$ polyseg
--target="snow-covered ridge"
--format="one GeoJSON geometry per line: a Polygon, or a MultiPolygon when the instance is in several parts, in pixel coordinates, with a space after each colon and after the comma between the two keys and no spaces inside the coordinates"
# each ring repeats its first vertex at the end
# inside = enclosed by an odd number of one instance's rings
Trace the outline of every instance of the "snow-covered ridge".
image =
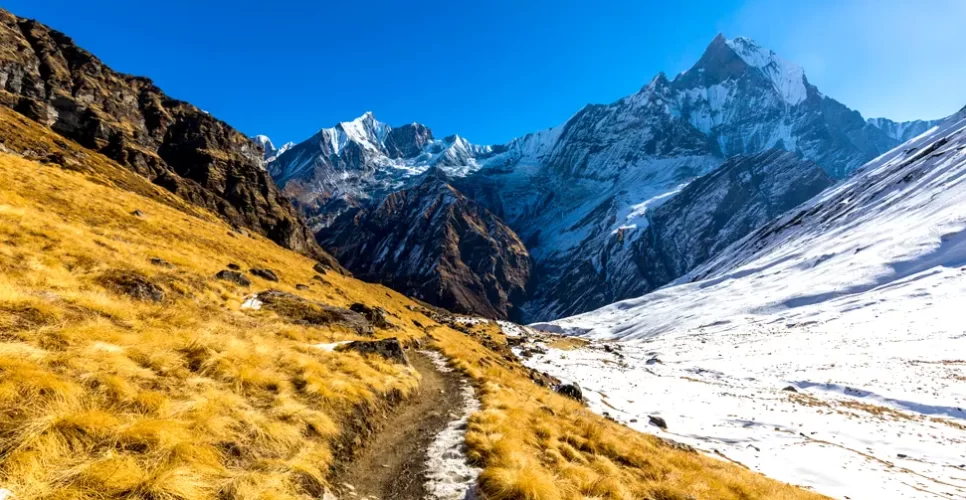
{"type": "Polygon", "coordinates": [[[280,147],[276,148],[271,139],[267,135],[259,134],[250,138],[253,142],[261,147],[264,153],[263,158],[266,163],[271,163],[280,155],[295,145],[295,142],[288,142],[280,147]]]}
{"type": "Polygon", "coordinates": [[[901,142],[905,142],[914,138],[920,135],[936,125],[940,124],[943,120],[917,120],[902,122],[898,122],[885,118],[870,118],[866,121],[883,131],[891,137],[901,142]]]}
{"type": "Polygon", "coordinates": [[[739,37],[727,41],[727,45],[733,49],[739,57],[749,65],[762,71],[772,82],[776,90],[789,105],[797,105],[807,97],[805,74],[803,68],[785,60],[769,49],[765,49],[749,38],[739,37]]]}

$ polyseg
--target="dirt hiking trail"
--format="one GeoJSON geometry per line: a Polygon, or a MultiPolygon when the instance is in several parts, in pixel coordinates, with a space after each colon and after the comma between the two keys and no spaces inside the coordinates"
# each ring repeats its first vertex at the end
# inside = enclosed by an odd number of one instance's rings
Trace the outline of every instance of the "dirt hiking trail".
{"type": "Polygon", "coordinates": [[[376,434],[367,441],[351,462],[346,464],[334,476],[333,484],[340,499],[421,500],[429,497],[425,487],[426,475],[427,450],[434,439],[451,421],[458,419],[463,410],[464,402],[461,396],[461,377],[457,371],[441,372],[428,356],[411,349],[406,353],[412,365],[422,376],[418,393],[400,403],[392,412],[376,434]]]}

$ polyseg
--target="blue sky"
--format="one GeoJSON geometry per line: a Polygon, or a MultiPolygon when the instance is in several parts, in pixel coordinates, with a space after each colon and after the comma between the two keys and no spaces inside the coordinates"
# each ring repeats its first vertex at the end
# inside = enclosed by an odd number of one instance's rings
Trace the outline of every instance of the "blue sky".
{"type": "Polygon", "coordinates": [[[456,132],[478,143],[500,143],[526,133],[559,124],[587,103],[610,102],[636,91],[661,70],[672,76],[693,64],[716,33],[750,37],[803,66],[810,81],[831,96],[869,116],[887,116],[894,119],[939,118],[966,105],[966,66],[960,63],[966,47],[966,1],[956,0],[814,0],[807,2],[760,0],[726,0],[681,2],[628,0],[558,1],[339,1],[277,0],[273,2],[195,0],[156,2],[33,0],[5,0],[3,7],[21,16],[35,18],[64,32],[117,70],[150,77],[171,96],[191,102],[249,134],[266,133],[278,142],[303,140],[322,127],[372,111],[378,119],[394,125],[416,121],[429,125],[438,137],[456,132]]]}

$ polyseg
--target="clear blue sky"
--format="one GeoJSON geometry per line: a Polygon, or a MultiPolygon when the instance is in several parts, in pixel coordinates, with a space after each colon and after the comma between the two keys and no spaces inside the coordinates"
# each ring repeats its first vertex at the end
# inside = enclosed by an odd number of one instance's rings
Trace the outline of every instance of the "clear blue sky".
{"type": "Polygon", "coordinates": [[[429,125],[439,137],[456,132],[477,143],[497,143],[562,122],[588,102],[610,102],[637,90],[661,70],[672,76],[692,65],[718,31],[729,37],[748,36],[805,67],[808,76],[822,91],[869,116],[887,116],[894,119],[934,118],[950,114],[966,104],[966,66],[960,63],[966,47],[966,1],[958,0],[814,0],[807,2],[760,0],[724,0],[683,2],[628,0],[357,1],[297,0],[258,1],[172,0],[161,2],[86,0],[5,0],[3,7],[21,16],[35,18],[67,34],[117,70],[150,77],[170,95],[191,102],[249,134],[268,133],[277,143],[303,140],[322,127],[372,111],[378,119],[394,125],[416,121],[429,125]]]}

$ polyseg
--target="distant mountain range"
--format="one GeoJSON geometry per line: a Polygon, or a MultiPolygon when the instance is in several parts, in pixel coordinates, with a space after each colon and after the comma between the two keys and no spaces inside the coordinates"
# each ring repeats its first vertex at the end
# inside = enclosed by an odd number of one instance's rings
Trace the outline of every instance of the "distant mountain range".
{"type": "MultiPolygon", "coordinates": [[[[419,184],[425,172],[434,168],[449,177],[449,186],[481,206],[517,234],[533,261],[526,295],[516,294],[517,303],[502,303],[510,298],[497,298],[496,310],[517,311],[515,320],[541,320],[577,313],[644,293],[676,278],[774,215],[794,207],[869,160],[935,125],[935,121],[895,122],[885,119],[864,120],[859,113],[824,95],[808,82],[803,70],[745,38],[730,40],[718,35],[695,66],[670,81],[661,73],[637,93],[609,105],[588,105],[562,125],[496,146],[477,146],[456,135],[437,140],[427,126],[414,123],[395,128],[377,121],[371,113],[324,130],[271,160],[267,169],[326,242],[345,240],[335,233],[353,228],[335,222],[344,211],[378,206],[390,194],[419,184]],[[733,168],[734,164],[756,164],[756,179],[768,179],[767,192],[758,189],[741,197],[750,204],[719,206],[709,189],[702,197],[688,190],[687,210],[680,201],[655,211],[693,181],[718,169],[733,168]],[[704,209],[718,218],[744,221],[708,236],[698,227],[680,224],[704,209]],[[794,155],[758,154],[774,149],[787,150],[794,155]],[[753,155],[729,164],[724,161],[736,155],[753,155]],[[661,228],[677,226],[673,236],[661,228]],[[742,209],[757,210],[751,219],[742,209]]],[[[366,277],[401,286],[396,266],[386,264],[366,277]]],[[[741,180],[718,174],[719,190],[742,190],[741,180]]],[[[425,271],[427,280],[444,280],[429,263],[425,271]]],[[[491,300],[480,296],[479,305],[491,300]]]]}
{"type": "MultiPolygon", "coordinates": [[[[379,213],[389,194],[413,188],[431,168],[447,176],[449,187],[487,212],[524,243],[530,258],[527,293],[490,296],[480,290],[463,290],[484,308],[468,307],[465,312],[515,311],[517,321],[545,320],[586,311],[614,301],[643,294],[674,279],[777,214],[794,207],[867,162],[934,125],[935,121],[895,122],[885,119],[867,119],[810,85],[802,69],[746,38],[728,40],[718,35],[693,67],[671,80],[661,73],[635,94],[608,105],[587,105],[564,124],[495,146],[478,146],[457,135],[437,140],[428,127],[415,123],[395,128],[380,122],[370,113],[327,129],[275,156],[267,166],[272,176],[326,244],[352,239],[337,232],[357,230],[360,218],[379,213]],[[351,210],[356,224],[335,223],[339,216],[351,210]],[[699,212],[714,224],[690,224],[699,212]],[[689,190],[688,185],[711,174],[710,179],[689,190]],[[737,168],[747,170],[741,175],[727,174],[737,168]]],[[[371,262],[348,265],[353,270],[367,269],[366,276],[415,294],[406,266],[371,262]]],[[[427,281],[448,281],[437,261],[426,255],[419,258],[427,281]]],[[[410,226],[410,239],[420,239],[423,230],[438,233],[441,229],[410,226]]],[[[377,260],[405,251],[391,248],[370,257],[377,260]]],[[[426,204],[409,203],[415,210],[426,204]]]]}

